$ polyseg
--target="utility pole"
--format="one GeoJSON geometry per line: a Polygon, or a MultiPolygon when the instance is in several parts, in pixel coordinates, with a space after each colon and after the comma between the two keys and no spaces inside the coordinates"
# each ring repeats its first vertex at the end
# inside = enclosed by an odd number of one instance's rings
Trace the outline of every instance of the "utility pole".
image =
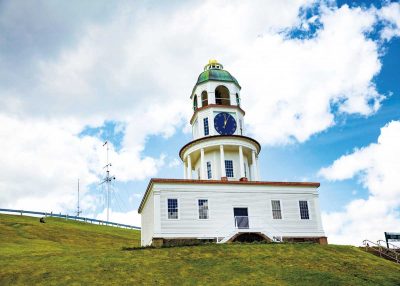
{"type": "Polygon", "coordinates": [[[80,200],[79,202],[80,196],[79,181],[79,177],[78,180],[78,191],[77,189],[78,193],[77,208],[77,217],[79,217],[79,216],[82,212],[80,208],[80,200]]]}
{"type": "Polygon", "coordinates": [[[104,141],[106,142],[103,145],[103,147],[106,146],[106,165],[102,168],[105,169],[106,169],[106,176],[100,184],[102,184],[106,183],[107,188],[106,189],[107,195],[106,193],[107,207],[107,221],[109,221],[109,216],[110,200],[111,196],[110,195],[110,185],[112,180],[115,180],[115,176],[110,176],[109,166],[110,167],[112,166],[110,162],[109,164],[109,150],[108,141],[104,141]]]}

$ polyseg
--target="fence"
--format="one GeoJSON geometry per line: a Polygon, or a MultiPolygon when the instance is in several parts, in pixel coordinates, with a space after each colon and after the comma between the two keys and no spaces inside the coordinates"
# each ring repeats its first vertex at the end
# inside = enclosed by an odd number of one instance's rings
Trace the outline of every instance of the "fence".
{"type": "Polygon", "coordinates": [[[101,225],[105,225],[117,227],[134,229],[138,230],[142,229],[140,227],[124,224],[95,219],[77,216],[71,216],[67,214],[57,214],[50,212],[51,213],[45,212],[40,212],[23,210],[5,209],[0,209],[0,213],[17,213],[21,215],[27,214],[28,215],[38,215],[48,217],[56,217],[68,219],[76,220],[89,223],[97,223],[101,225]]]}

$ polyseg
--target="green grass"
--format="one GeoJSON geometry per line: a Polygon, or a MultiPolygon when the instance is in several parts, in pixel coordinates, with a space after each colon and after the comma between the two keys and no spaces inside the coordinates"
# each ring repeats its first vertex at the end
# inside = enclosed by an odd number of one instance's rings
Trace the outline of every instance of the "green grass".
{"type": "Polygon", "coordinates": [[[400,285],[400,266],[365,252],[355,247],[331,245],[324,246],[309,244],[242,244],[218,245],[212,244],[200,246],[153,249],[139,249],[128,251],[123,249],[139,246],[141,234],[137,231],[82,223],[52,218],[48,218],[46,224],[40,224],[38,218],[7,215],[0,215],[0,285],[375,285],[400,285]]]}

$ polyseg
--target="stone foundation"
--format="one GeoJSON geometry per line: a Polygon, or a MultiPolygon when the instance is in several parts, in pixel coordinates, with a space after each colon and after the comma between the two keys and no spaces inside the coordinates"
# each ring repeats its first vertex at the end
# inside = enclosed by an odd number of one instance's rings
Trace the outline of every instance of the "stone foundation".
{"type": "Polygon", "coordinates": [[[283,237],[283,242],[297,243],[308,242],[317,243],[321,245],[326,245],[328,244],[327,237],[283,237]]]}
{"type": "MultiPolygon", "coordinates": [[[[186,238],[167,238],[169,239],[161,238],[153,238],[151,246],[158,247],[183,246],[188,246],[199,245],[207,243],[215,243],[217,239],[208,239],[186,238]]],[[[262,241],[271,242],[270,238],[261,233],[238,233],[228,240],[228,242],[247,242],[262,241]]],[[[283,242],[292,243],[302,243],[306,242],[317,243],[321,245],[328,245],[327,237],[282,237],[283,242]]]]}
{"type": "Polygon", "coordinates": [[[153,238],[151,246],[158,247],[166,246],[164,247],[175,246],[188,246],[199,245],[207,243],[211,243],[216,242],[216,239],[206,239],[186,238],[170,238],[166,239],[162,238],[153,238]]]}

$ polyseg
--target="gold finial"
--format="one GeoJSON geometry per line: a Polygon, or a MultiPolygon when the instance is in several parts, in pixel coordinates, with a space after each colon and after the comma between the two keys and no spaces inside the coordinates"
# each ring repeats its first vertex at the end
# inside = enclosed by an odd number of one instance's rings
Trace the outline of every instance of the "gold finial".
{"type": "Polygon", "coordinates": [[[204,70],[213,69],[223,69],[223,66],[219,63],[218,62],[216,59],[209,59],[209,60],[208,64],[204,67],[204,70]]]}

